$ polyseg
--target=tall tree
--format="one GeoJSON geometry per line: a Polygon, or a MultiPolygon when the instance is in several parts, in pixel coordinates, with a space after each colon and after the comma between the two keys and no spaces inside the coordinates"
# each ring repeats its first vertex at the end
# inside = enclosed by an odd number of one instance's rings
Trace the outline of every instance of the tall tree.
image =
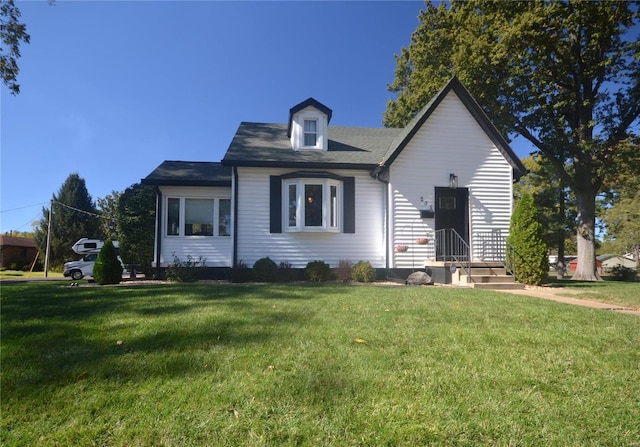
{"type": "Polygon", "coordinates": [[[103,198],[98,198],[97,201],[98,208],[101,216],[101,224],[102,232],[105,236],[107,238],[114,240],[118,239],[117,231],[118,211],[117,209],[118,203],[121,193],[115,190],[111,193],[103,198]]]}
{"type": "MultiPolygon", "coordinates": [[[[53,211],[51,215],[50,255],[49,262],[53,269],[59,268],[65,262],[78,257],[71,248],[76,241],[84,237],[101,239],[103,235],[100,228],[100,222],[96,207],[86,187],[85,180],[75,173],[67,178],[57,193],[52,196],[53,211]]],[[[43,208],[43,217],[35,230],[35,240],[41,254],[44,255],[46,248],[47,235],[49,228],[49,217],[51,209],[43,208]]]]}
{"type": "Polygon", "coordinates": [[[0,48],[0,75],[4,83],[14,95],[20,93],[20,86],[17,82],[17,77],[19,70],[17,60],[20,56],[20,47],[21,43],[30,43],[30,36],[26,31],[26,25],[20,22],[21,13],[14,3],[14,0],[0,0],[0,38],[2,45],[0,48]]]}
{"type": "Polygon", "coordinates": [[[639,2],[546,1],[499,2],[484,0],[453,0],[450,5],[443,2],[438,6],[428,2],[410,44],[396,58],[395,79],[388,89],[398,95],[388,103],[384,118],[385,126],[404,126],[452,75],[457,75],[504,133],[523,136],[552,163],[559,177],[574,192],[577,202],[577,240],[578,264],[574,279],[598,280],[595,259],[595,229],[596,195],[603,190],[606,178],[626,163],[625,152],[617,149],[627,139],[640,114],[640,41],[629,30],[640,21],[639,2]]]}
{"type": "Polygon", "coordinates": [[[136,263],[140,265],[138,269],[148,277],[152,274],[151,264],[153,260],[154,250],[156,195],[155,189],[149,185],[135,184],[125,190],[119,197],[117,205],[117,214],[118,220],[117,231],[121,255],[124,261],[128,263],[136,263]]]}
{"type": "Polygon", "coordinates": [[[565,268],[564,259],[567,247],[573,247],[576,243],[567,242],[569,235],[575,234],[576,208],[575,198],[569,189],[565,187],[553,167],[542,154],[534,154],[522,160],[528,171],[528,175],[521,178],[519,182],[515,185],[514,192],[517,201],[526,191],[532,195],[543,230],[543,238],[550,251],[554,251],[558,258],[556,269],[558,279],[563,279],[565,268]]]}

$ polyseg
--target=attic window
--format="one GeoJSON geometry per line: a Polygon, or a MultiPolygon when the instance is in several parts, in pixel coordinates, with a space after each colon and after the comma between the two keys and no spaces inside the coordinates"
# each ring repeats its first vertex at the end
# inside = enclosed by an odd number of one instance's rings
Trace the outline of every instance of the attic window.
{"type": "Polygon", "coordinates": [[[304,147],[317,147],[317,135],[318,137],[317,128],[318,123],[317,120],[313,120],[305,119],[304,122],[304,147]]]}

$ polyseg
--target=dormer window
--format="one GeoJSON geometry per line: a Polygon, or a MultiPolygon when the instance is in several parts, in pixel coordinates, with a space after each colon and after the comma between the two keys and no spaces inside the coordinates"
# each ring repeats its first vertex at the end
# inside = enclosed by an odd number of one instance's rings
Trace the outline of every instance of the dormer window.
{"type": "Polygon", "coordinates": [[[293,150],[328,150],[328,126],[332,113],[330,109],[312,98],[310,98],[305,101],[297,105],[290,109],[288,129],[288,135],[293,150]]]}
{"type": "Polygon", "coordinates": [[[304,119],[304,147],[317,147],[317,138],[318,134],[317,132],[318,124],[317,120],[304,119]]]}

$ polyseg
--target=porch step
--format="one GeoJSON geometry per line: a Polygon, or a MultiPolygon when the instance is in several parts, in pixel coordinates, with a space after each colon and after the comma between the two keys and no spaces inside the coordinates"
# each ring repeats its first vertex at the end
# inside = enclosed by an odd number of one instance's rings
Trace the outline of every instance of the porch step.
{"type": "Polygon", "coordinates": [[[471,279],[469,280],[466,274],[460,271],[460,284],[469,287],[474,288],[500,290],[520,290],[524,289],[524,285],[515,282],[514,276],[507,273],[506,269],[500,264],[487,264],[480,266],[471,266],[471,279]]]}
{"type": "Polygon", "coordinates": [[[468,287],[474,288],[492,290],[524,290],[524,285],[519,283],[513,282],[506,282],[502,283],[488,282],[483,283],[477,282],[472,283],[468,283],[468,287]]]}

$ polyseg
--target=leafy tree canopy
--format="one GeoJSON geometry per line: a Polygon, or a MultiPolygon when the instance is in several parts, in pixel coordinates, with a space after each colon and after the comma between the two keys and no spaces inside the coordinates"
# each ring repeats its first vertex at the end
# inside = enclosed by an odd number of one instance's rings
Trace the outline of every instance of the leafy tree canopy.
{"type": "Polygon", "coordinates": [[[136,263],[141,266],[135,269],[139,270],[149,277],[151,276],[151,264],[153,260],[155,227],[156,193],[154,188],[148,185],[134,184],[128,188],[121,194],[119,194],[116,208],[117,220],[117,231],[121,255],[124,261],[128,263],[136,263]]]}
{"type": "Polygon", "coordinates": [[[17,60],[20,56],[20,47],[21,43],[30,43],[30,36],[26,31],[26,25],[20,22],[21,13],[14,3],[14,0],[0,0],[0,38],[2,45],[0,48],[0,75],[4,83],[14,95],[20,93],[20,86],[17,82],[17,78],[19,71],[17,60]]]}
{"type": "Polygon", "coordinates": [[[481,0],[455,0],[450,3],[427,3],[410,43],[396,58],[397,66],[393,83],[387,88],[397,96],[388,102],[383,124],[392,127],[404,126],[454,74],[458,76],[504,134],[522,135],[547,157],[561,179],[575,194],[577,201],[577,231],[578,267],[574,279],[597,280],[595,265],[595,196],[606,187],[606,183],[628,160],[626,151],[620,149],[640,115],[640,41],[630,30],[640,19],[638,2],[614,1],[600,2],[584,1],[544,2],[540,1],[500,2],[481,0]]]}

